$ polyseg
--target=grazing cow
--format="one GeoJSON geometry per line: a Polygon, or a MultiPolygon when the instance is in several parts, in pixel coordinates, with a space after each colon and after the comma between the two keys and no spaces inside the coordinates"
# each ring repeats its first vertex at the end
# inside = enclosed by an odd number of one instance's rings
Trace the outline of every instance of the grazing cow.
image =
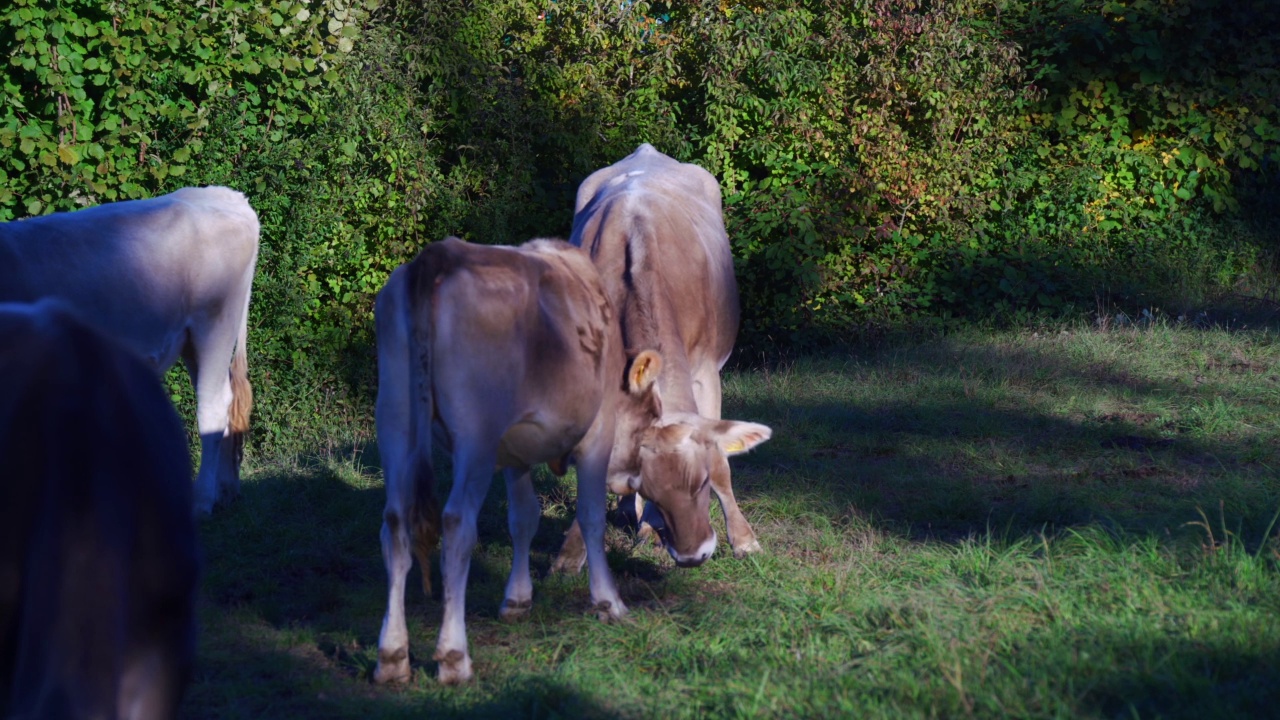
{"type": "Polygon", "coordinates": [[[479,246],[451,238],[427,246],[416,259],[394,271],[376,301],[379,382],[376,422],[388,494],[381,537],[389,584],[388,606],[379,639],[378,683],[408,680],[410,673],[404,606],[405,580],[415,554],[421,563],[424,590],[430,594],[430,555],[443,527],[442,563],[444,616],[435,654],[440,682],[459,683],[473,676],[464,625],[465,591],[478,514],[496,466],[505,469],[514,557],[500,616],[511,620],[528,612],[532,600],[528,551],[541,514],[529,471],[534,464],[576,462],[578,470],[578,515],[585,535],[592,602],[603,619],[620,617],[626,612],[604,558],[605,487],[616,424],[651,425],[658,417],[653,381],[662,361],[653,352],[642,352],[627,366],[611,306],[587,253],[558,240],[533,240],[518,248],[479,246]],[[453,457],[453,483],[441,520],[436,502],[431,457],[433,425],[453,457]]]}
{"type": "Polygon", "coordinates": [[[153,199],[110,203],[73,212],[59,213],[0,224],[0,302],[31,302],[44,297],[59,297],[87,322],[136,352],[162,374],[181,356],[190,371],[197,398],[197,420],[202,446],[194,503],[195,512],[207,514],[222,497],[230,498],[239,492],[239,467],[252,398],[247,376],[246,341],[248,306],[258,247],[259,222],[243,194],[223,187],[187,188],[153,199]]]}
{"type": "MultiPolygon", "coordinates": [[[[588,250],[618,313],[626,348],[655,348],[665,359],[657,383],[668,433],[657,441],[620,427],[613,453],[619,459],[646,452],[638,485],[640,496],[655,501],[668,529],[661,534],[673,556],[682,544],[675,527],[688,527],[693,521],[679,512],[705,512],[708,502],[673,504],[663,499],[693,492],[706,497],[708,483],[721,502],[730,544],[737,558],[761,548],[735,501],[727,457],[747,451],[771,437],[771,429],[761,424],[721,420],[721,388],[719,371],[732,351],[739,323],[739,303],[731,253],[723,222],[720,189],[713,175],[696,165],[680,163],[644,143],[632,155],[587,177],[578,190],[570,243],[588,250]]],[[[576,538],[571,532],[562,556],[571,555],[576,538]]]]}
{"type": "Polygon", "coordinates": [[[117,718],[143,720],[174,717],[194,660],[196,633],[194,606],[199,562],[195,527],[191,512],[191,469],[185,432],[153,370],[135,355],[73,317],[57,300],[34,304],[0,304],[0,542],[0,716],[7,718],[117,718]]]}

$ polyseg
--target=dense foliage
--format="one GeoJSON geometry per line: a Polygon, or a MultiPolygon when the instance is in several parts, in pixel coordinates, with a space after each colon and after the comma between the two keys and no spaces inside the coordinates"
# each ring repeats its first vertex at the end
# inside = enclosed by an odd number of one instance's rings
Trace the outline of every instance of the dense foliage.
{"type": "Polygon", "coordinates": [[[1243,185],[1266,188],[1280,158],[1280,8],[1264,0],[781,0],[697,0],[676,4],[604,0],[263,0],[13,0],[0,15],[0,220],[163,192],[188,184],[226,183],[247,193],[263,220],[264,233],[252,320],[251,351],[266,436],[315,445],[309,418],[364,419],[372,380],[372,298],[390,270],[426,243],[452,233],[483,243],[568,233],[575,187],[586,175],[647,141],[679,159],[704,165],[721,179],[746,312],[745,336],[787,343],[837,334],[852,324],[918,317],[1093,305],[1096,296],[1147,302],[1231,287],[1259,267],[1275,228],[1246,224],[1238,208],[1243,185]]]}

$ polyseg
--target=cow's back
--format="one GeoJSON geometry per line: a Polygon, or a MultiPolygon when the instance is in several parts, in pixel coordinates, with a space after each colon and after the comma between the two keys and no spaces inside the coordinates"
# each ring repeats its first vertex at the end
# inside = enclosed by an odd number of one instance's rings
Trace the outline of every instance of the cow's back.
{"type": "Polygon", "coordinates": [[[615,360],[607,372],[621,371],[621,355],[609,355],[612,312],[597,272],[585,253],[559,240],[535,240],[516,248],[474,245],[452,238],[430,245],[412,262],[407,283],[418,343],[431,343],[431,377],[440,419],[452,433],[466,427],[499,422],[506,430],[520,423],[540,429],[524,441],[508,433],[503,446],[539,447],[536,456],[499,458],[505,464],[531,464],[555,459],[576,445],[594,421],[604,396],[607,361],[615,360]]]}
{"type": "Polygon", "coordinates": [[[194,656],[194,602],[198,565],[195,530],[191,514],[191,468],[182,426],[153,372],[142,361],[48,302],[30,306],[0,305],[0,470],[5,478],[0,501],[0,709],[25,717],[73,716],[170,717],[175,711],[194,656]]]}
{"type": "Polygon", "coordinates": [[[150,199],[115,202],[0,224],[0,302],[30,302],[49,297],[60,299],[96,327],[111,329],[112,337],[145,355],[168,355],[157,359],[161,366],[171,364],[178,351],[179,337],[156,338],[156,328],[170,328],[194,313],[216,314],[231,288],[244,284],[245,267],[251,275],[255,264],[260,228],[257,216],[242,193],[223,187],[192,187],[150,199]]]}
{"type": "Polygon", "coordinates": [[[679,163],[645,144],[630,156],[589,176],[579,188],[571,242],[589,251],[620,314],[627,349],[659,348],[666,362],[661,383],[664,396],[675,400],[685,390],[669,386],[668,376],[686,377],[704,364],[717,369],[728,359],[738,330],[740,311],[731,251],[723,222],[720,191],[713,175],[696,165],[679,163]]]}

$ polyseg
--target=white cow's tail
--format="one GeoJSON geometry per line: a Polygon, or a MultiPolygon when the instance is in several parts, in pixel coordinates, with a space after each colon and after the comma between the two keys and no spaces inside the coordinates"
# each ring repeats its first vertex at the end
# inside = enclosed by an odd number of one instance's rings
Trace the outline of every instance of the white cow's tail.
{"type": "Polygon", "coordinates": [[[236,468],[238,469],[242,460],[244,447],[248,432],[253,396],[251,385],[248,380],[247,349],[248,296],[246,297],[244,310],[241,318],[236,345],[229,372],[232,394],[232,401],[229,409],[228,430],[233,446],[236,468]]]}
{"type": "Polygon", "coordinates": [[[228,413],[228,433],[232,442],[236,472],[238,473],[250,424],[250,417],[253,400],[252,389],[248,379],[247,350],[247,327],[253,279],[255,273],[260,231],[260,225],[256,213],[242,194],[225,188],[205,188],[206,192],[223,191],[233,196],[225,205],[240,214],[246,231],[243,240],[253,247],[244,276],[242,313],[239,319],[238,334],[229,372],[232,398],[228,413]]]}
{"type": "Polygon", "coordinates": [[[410,411],[409,437],[413,447],[410,460],[413,474],[413,511],[410,519],[413,551],[420,565],[424,592],[430,596],[430,559],[439,544],[441,533],[441,509],[436,495],[434,473],[432,465],[432,426],[434,415],[432,338],[433,328],[433,305],[436,280],[445,268],[438,246],[431,245],[410,264],[407,286],[409,312],[402,315],[408,341],[409,391],[412,395],[410,411]]]}

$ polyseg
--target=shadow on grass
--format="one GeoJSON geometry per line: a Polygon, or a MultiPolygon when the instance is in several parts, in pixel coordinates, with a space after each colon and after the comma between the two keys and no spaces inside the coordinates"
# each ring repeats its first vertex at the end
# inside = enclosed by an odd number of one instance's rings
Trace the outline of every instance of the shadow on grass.
{"type": "MultiPolygon", "coordinates": [[[[433,717],[618,717],[617,709],[603,709],[564,683],[536,672],[526,677],[507,677],[497,686],[485,682],[481,647],[499,645],[509,628],[496,619],[510,565],[510,543],[506,528],[505,489],[499,476],[495,481],[480,517],[480,542],[473,556],[468,586],[467,615],[480,684],[459,690],[437,687],[431,654],[442,615],[440,570],[432,563],[433,598],[422,593],[420,569],[416,564],[408,579],[405,610],[409,619],[414,680],[409,688],[377,688],[371,682],[379,630],[386,604],[386,577],[378,540],[386,491],[367,466],[314,463],[260,474],[245,481],[241,497],[206,521],[201,528],[207,564],[201,594],[201,643],[198,670],[183,707],[183,717],[419,717],[426,713],[433,717]]],[[[544,517],[535,540],[534,573],[540,597],[534,614],[553,613],[557,620],[574,620],[590,607],[585,577],[555,580],[555,589],[546,588],[545,576],[570,520],[544,517]]],[[[635,584],[622,559],[612,558],[625,599],[648,595],[635,584]]],[[[539,479],[540,491],[556,492],[546,477],[539,479]]],[[[365,457],[376,462],[376,450],[365,457]]]]}
{"type": "Polygon", "coordinates": [[[1035,652],[1035,658],[1013,658],[1012,663],[1021,667],[1029,676],[1051,678],[1074,689],[1080,709],[1104,717],[1241,718],[1275,717],[1280,695],[1280,647],[1264,651],[1232,647],[1212,636],[1195,643],[1183,638],[1117,635],[1116,631],[1088,631],[1057,640],[1052,653],[1035,652]],[[1110,655],[1105,672],[1093,667],[1090,653],[1110,655]],[[1049,659],[1058,660],[1048,667],[1042,664],[1049,659]]]}
{"type": "Polygon", "coordinates": [[[773,441],[732,462],[739,501],[809,505],[817,512],[857,512],[909,537],[951,540],[990,532],[1020,537],[1092,522],[1123,532],[1162,532],[1199,518],[1198,507],[1216,521],[1220,508],[1232,530],[1255,543],[1280,504],[1280,485],[1275,482],[1276,449],[1265,436],[1212,431],[1213,412],[1198,416],[1185,409],[1197,403],[1222,402],[1230,411],[1264,418],[1274,413],[1274,392],[1280,369],[1242,357],[1210,361],[1205,373],[1246,378],[1263,388],[1256,396],[1233,386],[1215,386],[1196,373],[1156,380],[1131,367],[1124,357],[1099,362],[1073,360],[1059,347],[972,347],[941,338],[927,346],[861,349],[816,360],[799,370],[754,371],[754,387],[726,397],[725,416],[769,423],[775,430],[773,441]],[[861,380],[893,386],[887,390],[854,387],[861,380]],[[831,391],[799,387],[829,382],[831,391]]]}

